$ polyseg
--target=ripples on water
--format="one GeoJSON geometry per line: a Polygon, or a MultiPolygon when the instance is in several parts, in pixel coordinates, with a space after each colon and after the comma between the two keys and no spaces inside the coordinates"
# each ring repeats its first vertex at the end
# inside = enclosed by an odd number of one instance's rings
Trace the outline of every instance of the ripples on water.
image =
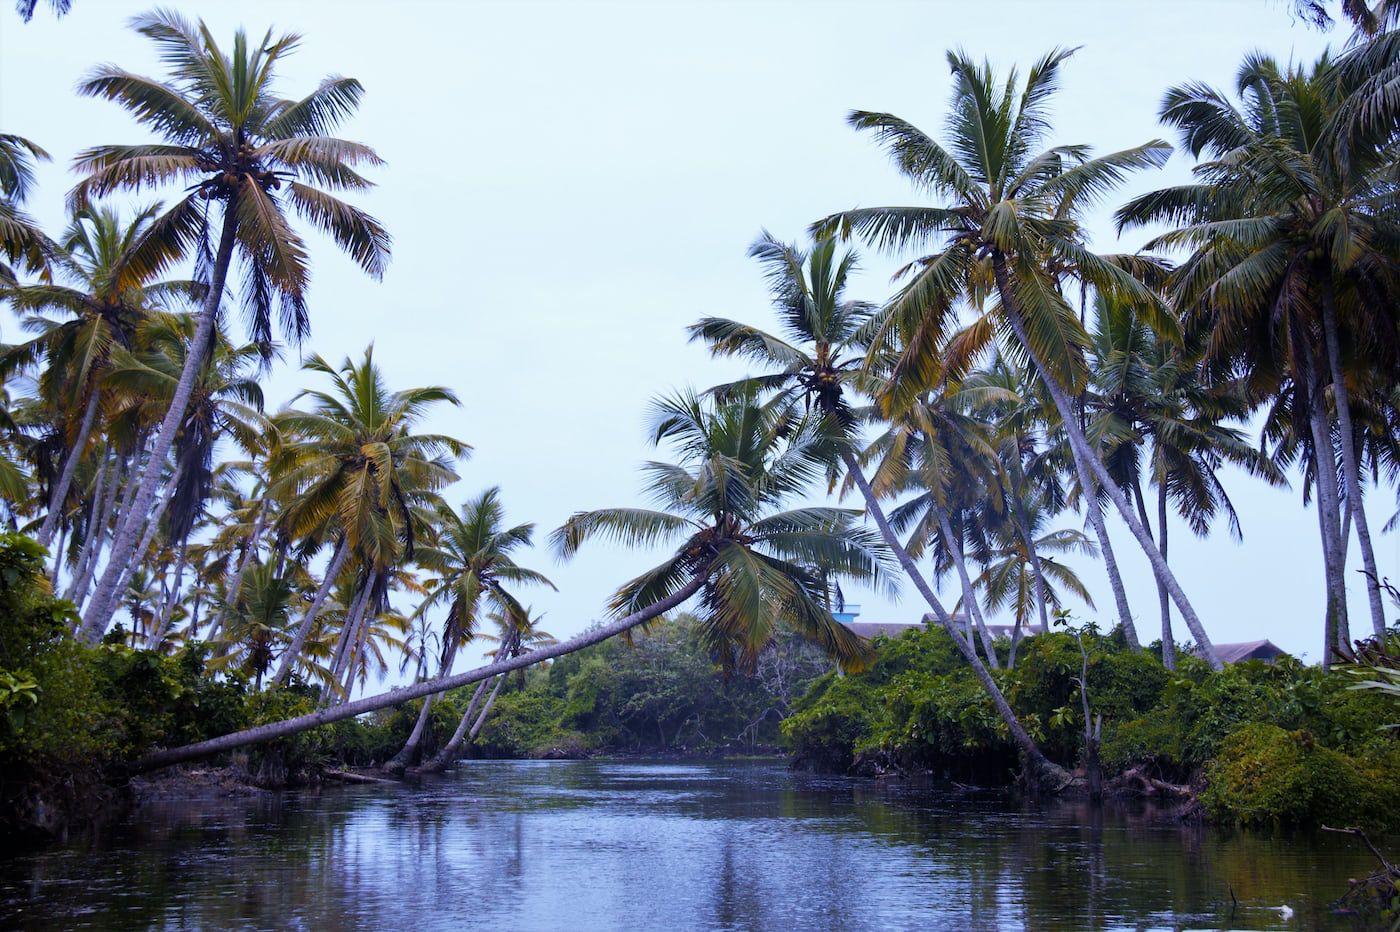
{"type": "Polygon", "coordinates": [[[252,800],[193,801],[152,805],[98,837],[0,864],[0,928],[55,929],[195,928],[435,930],[490,926],[500,929],[1021,929],[1350,928],[1329,915],[1325,903],[1345,889],[1347,877],[1370,871],[1369,856],[1344,838],[1263,835],[1156,824],[1117,808],[1102,813],[1071,802],[1024,808],[998,796],[959,796],[913,786],[796,774],[775,763],[658,764],[589,762],[474,762],[420,785],[365,786],[252,800]],[[1286,903],[1296,912],[1286,923],[1273,908],[1286,903]]]}

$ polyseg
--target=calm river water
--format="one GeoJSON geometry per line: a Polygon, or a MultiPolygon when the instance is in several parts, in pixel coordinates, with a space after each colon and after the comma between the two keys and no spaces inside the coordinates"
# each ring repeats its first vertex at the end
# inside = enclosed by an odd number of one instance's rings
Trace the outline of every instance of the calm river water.
{"type": "Polygon", "coordinates": [[[148,807],[98,837],[0,863],[0,928],[410,930],[492,927],[496,929],[1021,929],[1350,928],[1329,915],[1325,904],[1371,866],[1368,856],[1342,837],[1285,837],[1155,824],[1114,808],[1099,814],[1072,803],[1026,808],[996,796],[948,795],[907,785],[798,774],[775,763],[475,762],[421,785],[359,786],[268,798],[168,803],[148,807]]]}

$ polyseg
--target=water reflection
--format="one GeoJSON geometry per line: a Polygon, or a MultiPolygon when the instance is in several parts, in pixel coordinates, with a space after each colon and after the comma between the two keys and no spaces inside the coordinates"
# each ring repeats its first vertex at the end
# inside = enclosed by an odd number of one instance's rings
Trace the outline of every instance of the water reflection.
{"type": "Polygon", "coordinates": [[[1006,928],[1349,928],[1327,912],[1326,903],[1369,866],[1368,855],[1345,838],[1251,834],[1159,824],[1127,808],[1100,810],[1072,802],[1026,808],[995,796],[953,796],[914,786],[801,775],[764,762],[699,765],[590,762],[478,762],[420,785],[357,787],[268,799],[159,804],[93,839],[0,864],[0,926],[40,929],[104,928],[432,929],[486,926],[533,929],[1006,928]],[[1272,908],[1285,903],[1296,911],[1288,926],[1272,908]],[[1232,915],[1230,890],[1241,904],[1232,915]]]}

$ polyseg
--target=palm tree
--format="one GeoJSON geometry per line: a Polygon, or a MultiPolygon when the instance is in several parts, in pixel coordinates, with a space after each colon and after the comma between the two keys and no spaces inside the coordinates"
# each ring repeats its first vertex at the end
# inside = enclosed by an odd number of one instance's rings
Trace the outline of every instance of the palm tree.
{"type": "Polygon", "coordinates": [[[1075,400],[1088,380],[1084,354],[1088,336],[1061,288],[1067,278],[1135,302],[1153,325],[1170,335],[1174,320],[1136,276],[1151,273],[1154,264],[1132,257],[1098,255],[1086,248],[1079,214],[1133,171],[1162,165],[1172,150],[1160,140],[1092,159],[1086,145],[1061,145],[1039,150],[1049,128],[1047,109],[1070,51],[1056,50],[1035,63],[1018,95],[1015,73],[1002,85],[988,63],[979,66],[959,52],[947,55],[954,79],[947,149],[911,123],[891,114],[855,111],[847,119],[856,128],[873,130],[890,151],[899,170],[920,187],[942,197],[936,206],[862,208],[833,214],[813,226],[815,235],[859,235],[887,250],[921,249],[934,242],[942,248],[907,265],[908,281],[884,310],[883,338],[874,340],[870,353],[884,352],[897,334],[907,334],[885,405],[896,405],[926,383],[932,349],[942,344],[962,302],[980,312],[976,332],[989,341],[1000,327],[1014,339],[1015,351],[1029,358],[1058,411],[1083,489],[1105,491],[1176,602],[1207,660],[1217,669],[1221,665],[1193,608],[1128,501],[1090,445],[1078,420],[1075,400]],[[987,307],[989,292],[998,300],[987,307]]]}
{"type": "Polygon", "coordinates": [[[22,207],[33,187],[33,165],[35,161],[49,161],[49,154],[28,139],[12,134],[0,134],[0,287],[16,285],[17,277],[13,266],[18,265],[25,271],[38,272],[46,267],[52,244],[22,207]]]}
{"type": "MultiPolygon", "coordinates": [[[[532,544],[533,523],[507,527],[499,487],[491,487],[464,504],[460,512],[442,504],[436,511],[438,543],[418,549],[417,562],[437,577],[426,581],[427,594],[412,617],[420,617],[439,605],[447,607],[437,676],[449,674],[458,650],[476,636],[478,607],[483,599],[496,608],[496,613],[508,618],[520,613],[520,605],[505,586],[519,584],[554,586],[543,574],[517,565],[511,553],[532,544]]],[[[426,697],[417,721],[403,748],[384,767],[399,771],[413,763],[429,720],[432,696],[426,697]]]]}
{"type": "Polygon", "coordinates": [[[240,599],[224,606],[225,621],[217,642],[224,652],[212,660],[210,668],[234,670],[254,680],[254,689],[261,689],[263,678],[271,668],[278,652],[290,636],[289,630],[292,616],[302,596],[289,578],[279,574],[276,567],[269,562],[255,566],[247,575],[240,599]]]}
{"type": "MultiPolygon", "coordinates": [[[[859,418],[845,394],[868,380],[862,364],[870,336],[872,306],[845,298],[846,284],[857,263],[853,253],[838,256],[832,238],[819,239],[808,253],[783,244],[765,232],[751,248],[750,255],[760,260],[766,269],[775,308],[784,327],[786,339],[751,326],[719,318],[706,318],[689,328],[692,339],[706,339],[715,355],[741,355],[774,370],[715,391],[722,396],[738,391],[776,392],[777,403],[816,409],[834,435],[833,448],[858,489],[882,539],[975,672],[1031,766],[1028,770],[1048,782],[1067,783],[1033,743],[973,647],[963,636],[887,520],[876,493],[863,474],[855,431],[859,418]]],[[[940,337],[915,329],[907,338],[914,341],[940,337]]],[[[922,373],[927,379],[932,367],[925,364],[922,373]]]]}
{"type": "MultiPolygon", "coordinates": [[[[1360,144],[1341,113],[1359,78],[1345,81],[1326,57],[1310,68],[1282,69],[1268,56],[1250,55],[1236,78],[1240,107],[1214,88],[1192,83],[1168,90],[1160,117],[1180,130],[1183,144],[1194,156],[1210,156],[1196,167],[1198,182],[1139,196],[1117,212],[1120,226],[1167,221],[1179,227],[1148,246],[1185,246],[1195,251],[1174,276],[1174,296],[1193,327],[1205,332],[1207,362],[1232,375],[1247,376],[1256,399],[1276,394],[1290,377],[1306,415],[1320,510],[1331,632],[1345,626],[1344,551],[1339,487],[1348,499],[1361,553],[1373,628],[1379,637],[1385,632],[1384,607],[1363,494],[1350,395],[1375,372],[1390,381],[1400,359],[1395,310],[1400,294],[1395,262],[1400,253],[1400,230],[1389,213],[1394,194],[1393,167],[1400,150],[1389,127],[1360,144]],[[1342,462],[1338,481],[1326,394],[1330,385],[1342,462]]],[[[1337,638],[1328,633],[1327,657],[1337,638]]]]}
{"type": "MultiPolygon", "coordinates": [[[[274,683],[285,683],[315,622],[320,605],[346,565],[354,565],[364,593],[373,590],[378,604],[392,570],[415,553],[417,528],[427,516],[413,513],[416,506],[435,508],[437,491],[458,478],[451,461],[468,455],[470,446],[445,435],[415,433],[414,429],[435,404],[460,404],[454,392],[439,386],[390,391],[369,347],[358,364],[347,357],[337,368],[317,354],[303,368],[329,377],[333,391],[307,390],[297,397],[311,400],[311,411],[287,409],[273,419],[283,438],[269,466],[274,479],[269,493],[287,503],[280,517],[280,527],[289,539],[338,540],[321,589],[303,617],[274,677],[274,683]]],[[[353,619],[347,619],[346,637],[353,637],[353,619]]]]}
{"type": "MultiPolygon", "coordinates": [[[[234,254],[239,254],[245,282],[243,293],[254,342],[270,347],[274,305],[284,332],[299,341],[310,328],[304,300],[309,276],[306,247],[287,219],[286,207],[329,235],[370,274],[379,278],[388,259],[389,237],[376,220],[321,189],[363,190],[371,184],[354,169],[357,164],[380,164],[372,148],[325,135],[356,109],[363,87],[351,78],[330,78],[301,100],[282,100],[271,93],[280,60],[298,45],[297,35],[267,36],[254,44],[239,30],[230,52],[224,52],[202,22],[197,28],[171,12],[159,11],[133,19],[134,29],[154,41],[170,70],[169,83],[138,75],[111,65],[101,66],[81,81],[79,92],[116,101],[167,141],[157,144],[97,146],[78,154],[74,167],[86,175],[70,196],[77,207],[111,192],[179,183],[189,192],[153,222],[127,258],[132,276],[152,278],[191,251],[208,260],[208,294],[199,313],[193,346],[209,347],[234,254]],[[210,206],[222,208],[216,247],[208,248],[210,206]]],[[[140,520],[152,508],[162,468],[192,394],[204,355],[191,351],[158,431],[132,507],[114,539],[110,562],[85,613],[82,632],[90,642],[99,639],[111,618],[117,582],[133,557],[140,520]]]]}
{"type": "MultiPolygon", "coordinates": [[[[1224,422],[1246,418],[1250,408],[1238,383],[1215,384],[1181,348],[1171,347],[1142,325],[1130,307],[1099,301],[1091,343],[1093,390],[1088,396],[1089,432],[1105,451],[1105,462],[1121,486],[1132,491],[1143,524],[1151,529],[1143,483],[1144,475],[1156,489],[1157,542],[1164,560],[1168,558],[1168,527],[1169,500],[1196,535],[1204,538],[1217,514],[1225,514],[1233,538],[1243,539],[1234,505],[1217,474],[1226,462],[1276,485],[1284,484],[1283,475],[1261,451],[1250,445],[1243,431],[1224,422]]],[[[1170,602],[1165,589],[1159,585],[1163,662],[1170,669],[1176,669],[1170,602]]]]}

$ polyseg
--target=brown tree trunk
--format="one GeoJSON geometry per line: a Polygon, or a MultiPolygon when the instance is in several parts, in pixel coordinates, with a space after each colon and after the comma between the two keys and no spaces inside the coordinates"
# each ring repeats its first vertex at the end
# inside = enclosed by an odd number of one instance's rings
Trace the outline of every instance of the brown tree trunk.
{"type": "Polygon", "coordinates": [[[99,406],[100,396],[97,388],[93,387],[75,440],[67,455],[59,479],[53,488],[48,511],[37,537],[38,544],[47,547],[62,516],[63,505],[95,422],[99,406]]]}

